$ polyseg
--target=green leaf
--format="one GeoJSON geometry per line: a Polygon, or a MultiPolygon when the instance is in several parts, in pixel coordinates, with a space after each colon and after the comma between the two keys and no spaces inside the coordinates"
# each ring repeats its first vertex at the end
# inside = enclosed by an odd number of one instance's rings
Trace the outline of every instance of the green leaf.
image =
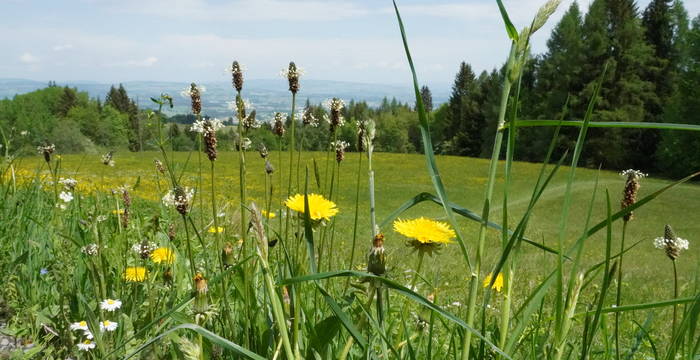
{"type": "MultiPolygon", "coordinates": [[[[700,131],[700,125],[672,123],[637,122],[597,122],[591,121],[587,126],[591,128],[623,128],[646,129],[678,130],[689,131],[700,131]]],[[[515,126],[519,128],[522,127],[533,127],[562,126],[579,127],[583,126],[584,122],[573,120],[559,122],[559,120],[519,120],[515,126]]]]}
{"type": "Polygon", "coordinates": [[[448,206],[449,202],[436,162],[425,108],[420,94],[419,85],[415,69],[408,45],[404,26],[395,0],[393,0],[394,7],[407,59],[412,75],[416,105],[427,168],[438,197],[444,209],[446,215],[454,230],[464,259],[469,270],[471,270],[471,264],[465,244],[462,237],[457,223],[451,210],[448,206]]]}
{"type": "Polygon", "coordinates": [[[206,329],[194,324],[184,324],[174,327],[147,341],[133,352],[125,357],[124,359],[128,359],[138,354],[151,344],[172,333],[184,329],[191,330],[197,333],[213,343],[231,351],[238,355],[249,359],[260,360],[265,360],[265,358],[226,339],[206,329]]]}
{"type": "Polygon", "coordinates": [[[517,41],[519,36],[517,30],[511,21],[507,12],[501,0],[496,0],[501,15],[509,38],[513,41],[517,41]]]}
{"type": "Polygon", "coordinates": [[[481,334],[480,332],[468,325],[462,320],[431,302],[419,294],[393,281],[386,278],[363,272],[350,270],[341,270],[307,275],[283,280],[279,285],[286,285],[310,281],[315,281],[332,278],[349,276],[353,277],[370,278],[376,281],[382,282],[388,289],[392,289],[400,294],[429,309],[436,312],[448,320],[456,324],[470,332],[490,346],[493,350],[507,359],[512,359],[498,347],[481,334]]]}

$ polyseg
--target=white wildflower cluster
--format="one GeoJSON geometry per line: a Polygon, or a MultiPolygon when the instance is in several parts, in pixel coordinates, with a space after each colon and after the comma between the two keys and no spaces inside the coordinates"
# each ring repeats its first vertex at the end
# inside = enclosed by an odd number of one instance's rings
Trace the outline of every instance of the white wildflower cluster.
{"type": "Polygon", "coordinates": [[[98,251],[98,245],[94,243],[92,243],[87,245],[86,245],[81,248],[81,252],[86,255],[90,256],[94,256],[97,255],[98,251]]]}
{"type": "Polygon", "coordinates": [[[65,190],[70,191],[74,190],[77,185],[78,181],[72,178],[60,178],[59,183],[63,186],[65,190]]]}
{"type": "Polygon", "coordinates": [[[20,135],[24,137],[29,135],[30,133],[29,131],[25,130],[24,130],[20,132],[20,135]]]}
{"type": "Polygon", "coordinates": [[[189,188],[188,186],[183,189],[184,196],[178,196],[175,194],[175,190],[170,190],[162,199],[163,205],[171,207],[176,207],[186,205],[190,203],[194,195],[194,189],[189,188]]]}
{"type": "Polygon", "coordinates": [[[206,120],[201,120],[195,121],[190,129],[190,131],[206,135],[208,131],[209,132],[215,132],[225,127],[223,121],[217,118],[211,118],[206,120]]]}
{"type": "Polygon", "coordinates": [[[287,80],[290,76],[293,77],[299,78],[305,75],[305,69],[299,66],[296,66],[292,69],[288,68],[290,67],[284,68],[279,72],[279,76],[287,80]]]}
{"type": "Polygon", "coordinates": [[[345,141],[341,140],[337,140],[339,141],[334,141],[330,143],[331,148],[335,150],[337,152],[346,150],[349,145],[349,143],[345,141]]]}
{"type": "Polygon", "coordinates": [[[67,208],[68,204],[74,199],[73,194],[71,191],[61,191],[58,196],[62,203],[57,203],[56,206],[62,210],[68,209],[67,208]]]}
{"type": "Polygon", "coordinates": [[[648,174],[646,174],[638,170],[631,169],[627,169],[620,172],[620,175],[624,177],[628,177],[632,176],[638,179],[640,179],[648,176],[648,174]]]}
{"type": "Polygon", "coordinates": [[[680,250],[687,250],[689,247],[689,241],[685,239],[677,237],[674,239],[668,239],[664,237],[658,237],[654,239],[654,244],[655,248],[664,250],[670,246],[674,247],[680,250]]]}
{"type": "MultiPolygon", "coordinates": [[[[188,85],[185,89],[180,92],[181,97],[191,98],[193,94],[192,86],[188,85]]],[[[195,87],[199,94],[206,92],[206,87],[205,87],[201,85],[196,85],[195,87]]]]}

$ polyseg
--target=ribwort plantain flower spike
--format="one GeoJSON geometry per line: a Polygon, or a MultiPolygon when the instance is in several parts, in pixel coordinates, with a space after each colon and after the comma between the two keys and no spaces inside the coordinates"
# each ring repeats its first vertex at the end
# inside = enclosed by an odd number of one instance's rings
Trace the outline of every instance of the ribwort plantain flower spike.
{"type": "Polygon", "coordinates": [[[273,133],[279,137],[282,137],[285,133],[284,121],[285,121],[287,117],[287,113],[276,112],[274,116],[274,118],[273,133]]]}
{"type": "Polygon", "coordinates": [[[36,147],[39,154],[43,155],[45,161],[48,163],[51,161],[51,154],[53,154],[54,153],[56,148],[54,144],[49,144],[47,141],[44,145],[36,147]]]}
{"type": "Polygon", "coordinates": [[[304,74],[304,70],[296,65],[294,62],[290,62],[288,68],[281,70],[280,75],[288,80],[289,86],[289,90],[292,94],[296,94],[300,88],[299,83],[299,78],[304,74]]]}
{"type": "Polygon", "coordinates": [[[324,105],[329,111],[329,116],[325,119],[330,125],[330,132],[334,133],[338,127],[342,127],[344,123],[344,119],[341,112],[345,105],[342,99],[336,98],[325,100],[324,105]]]}
{"type": "Polygon", "coordinates": [[[231,66],[226,70],[231,73],[232,77],[232,85],[238,92],[242,91],[244,81],[243,78],[243,72],[244,68],[242,64],[237,61],[233,61],[231,66]]]}
{"type": "Polygon", "coordinates": [[[667,224],[665,225],[664,236],[662,237],[657,237],[654,241],[654,246],[658,249],[665,250],[666,254],[671,260],[675,261],[679,256],[681,251],[689,249],[689,241],[685,239],[680,238],[676,236],[671,226],[667,224]]]}
{"type": "MultiPolygon", "coordinates": [[[[639,180],[647,176],[647,175],[637,170],[629,169],[621,172],[620,175],[627,178],[625,185],[623,198],[621,202],[621,208],[624,209],[636,203],[638,193],[640,186],[639,180]]],[[[623,220],[627,222],[633,219],[633,212],[629,212],[628,214],[624,215],[623,220]]]]}

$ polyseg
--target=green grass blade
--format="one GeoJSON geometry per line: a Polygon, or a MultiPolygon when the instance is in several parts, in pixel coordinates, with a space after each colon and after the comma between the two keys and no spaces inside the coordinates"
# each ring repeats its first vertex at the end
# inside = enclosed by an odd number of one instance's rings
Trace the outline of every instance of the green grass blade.
{"type": "Polygon", "coordinates": [[[508,14],[501,0],[496,0],[497,4],[507,32],[509,38],[513,41],[517,41],[519,36],[517,30],[510,19],[508,14]]]}
{"type": "Polygon", "coordinates": [[[334,278],[352,276],[350,277],[370,278],[374,280],[382,282],[385,286],[410,299],[418,304],[436,312],[446,319],[472,333],[484,342],[500,355],[507,359],[512,359],[509,356],[475,329],[469,326],[463,321],[454,315],[444,310],[440,307],[434,304],[419,294],[411,290],[406,287],[386,278],[363,272],[350,270],[335,271],[312,274],[283,280],[279,285],[288,285],[303,282],[334,278]]]}
{"type": "Polygon", "coordinates": [[[468,268],[471,269],[471,264],[467,250],[457,223],[451,210],[448,206],[449,202],[435,159],[426,111],[420,93],[419,84],[413,62],[408,45],[404,26],[395,0],[393,0],[394,7],[407,59],[412,75],[417,110],[426,163],[433,185],[442,204],[447,217],[455,231],[457,240],[468,268]]]}
{"type": "MultiPolygon", "coordinates": [[[[633,122],[614,122],[592,121],[588,125],[589,128],[622,128],[645,129],[675,130],[690,131],[700,131],[700,125],[676,123],[633,122]]],[[[559,120],[519,120],[515,126],[519,128],[524,127],[546,127],[555,126],[582,127],[584,123],[583,121],[575,120],[570,120],[559,122],[559,120]]]]}
{"type": "Polygon", "coordinates": [[[257,360],[265,360],[265,358],[226,339],[200,326],[191,323],[179,325],[168,330],[155,337],[148,340],[133,352],[125,357],[125,360],[133,357],[155,342],[168,335],[171,333],[184,329],[191,330],[197,333],[207,339],[212,343],[234,352],[236,354],[245,358],[257,360]]]}
{"type": "MultiPolygon", "coordinates": [[[[695,297],[688,297],[684,298],[674,299],[645,303],[637,304],[623,305],[616,307],[605,308],[601,310],[601,314],[611,313],[632,311],[656,308],[671,306],[680,304],[684,304],[693,302],[699,300],[695,297]]],[[[575,314],[574,317],[579,317],[584,316],[591,315],[595,313],[595,311],[588,311],[575,314]]]]}

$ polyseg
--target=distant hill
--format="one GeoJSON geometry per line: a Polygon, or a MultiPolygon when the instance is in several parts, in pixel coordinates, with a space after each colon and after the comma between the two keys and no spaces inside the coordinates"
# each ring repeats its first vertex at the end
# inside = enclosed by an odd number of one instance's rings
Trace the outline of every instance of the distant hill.
{"type": "MultiPolygon", "coordinates": [[[[300,105],[303,105],[307,98],[313,103],[319,103],[330,97],[339,97],[346,101],[351,99],[366,101],[370,106],[375,107],[380,105],[384,97],[390,99],[395,98],[400,102],[412,104],[415,102],[412,88],[408,86],[360,83],[322,80],[303,80],[301,89],[297,97],[300,105]]],[[[287,89],[287,82],[283,79],[252,79],[245,82],[244,97],[250,100],[263,118],[268,117],[275,111],[289,112],[290,102],[290,94],[287,89]]],[[[170,94],[175,99],[175,107],[169,114],[189,113],[189,101],[180,96],[180,92],[189,84],[184,82],[131,81],[122,83],[131,97],[138,101],[140,107],[151,107],[150,97],[154,97],[164,92],[170,94]]],[[[207,90],[203,97],[203,112],[209,116],[226,117],[231,115],[226,103],[234,98],[234,91],[229,82],[202,82],[207,90]]],[[[27,93],[46,86],[48,82],[20,79],[0,79],[0,98],[10,98],[17,94],[27,93]]],[[[90,96],[104,98],[112,84],[86,81],[56,82],[60,86],[75,87],[79,90],[88,92],[90,96]]],[[[444,88],[431,88],[434,105],[446,102],[449,96],[449,89],[446,85],[444,88]]]]}

